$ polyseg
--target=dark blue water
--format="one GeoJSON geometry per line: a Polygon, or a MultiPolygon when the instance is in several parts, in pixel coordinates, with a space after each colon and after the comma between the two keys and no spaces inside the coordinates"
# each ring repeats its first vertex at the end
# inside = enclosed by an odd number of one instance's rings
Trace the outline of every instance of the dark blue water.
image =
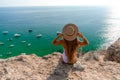
{"type": "MultiPolygon", "coordinates": [[[[90,44],[87,46],[83,47],[83,51],[86,51],[99,49],[104,48],[104,50],[107,46],[108,45],[103,45],[106,41],[109,42],[116,40],[114,39],[107,41],[108,37],[104,36],[106,34],[110,31],[107,28],[111,27],[109,26],[114,24],[110,21],[111,19],[109,15],[111,15],[111,13],[108,8],[104,7],[1,7],[0,10],[0,42],[3,42],[4,44],[5,45],[0,45],[0,57],[3,58],[20,55],[22,53],[24,53],[29,54],[34,53],[40,56],[41,56],[52,53],[53,52],[58,51],[62,52],[62,47],[58,46],[57,47],[51,44],[52,40],[56,37],[56,33],[57,31],[61,31],[64,25],[68,23],[72,23],[76,24],[79,28],[79,31],[83,33],[83,34],[88,40],[90,44]],[[21,34],[21,37],[17,38],[14,37],[14,34],[17,33],[21,34]],[[42,34],[42,37],[38,39],[36,36],[38,34],[42,34]],[[3,35],[2,32],[4,31],[8,31],[8,33],[7,35],[3,35]],[[28,29],[32,29],[34,31],[30,33],[29,34],[28,29]],[[8,38],[12,38],[13,39],[12,41],[8,41],[8,38]],[[21,41],[26,41],[26,43],[21,43],[21,41]],[[28,44],[30,44],[32,45],[28,47],[28,44]],[[12,47],[10,47],[10,45],[15,45],[12,47]]],[[[111,20],[114,20],[117,18],[115,18],[111,20]]],[[[107,35],[110,36],[112,35],[107,35]]],[[[117,38],[119,37],[118,35],[117,38]]]]}

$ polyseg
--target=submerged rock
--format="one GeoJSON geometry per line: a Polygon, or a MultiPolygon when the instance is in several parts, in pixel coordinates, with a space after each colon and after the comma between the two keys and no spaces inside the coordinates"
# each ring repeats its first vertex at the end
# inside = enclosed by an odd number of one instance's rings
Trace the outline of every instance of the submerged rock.
{"type": "Polygon", "coordinates": [[[14,39],[10,38],[9,37],[8,41],[12,41],[14,39]]]}
{"type": "Polygon", "coordinates": [[[2,57],[2,54],[0,54],[0,57],[2,57]]]}
{"type": "Polygon", "coordinates": [[[12,52],[8,52],[5,54],[10,55],[12,54],[12,52]]]}
{"type": "Polygon", "coordinates": [[[31,29],[29,29],[28,32],[33,32],[33,30],[31,29]]]}

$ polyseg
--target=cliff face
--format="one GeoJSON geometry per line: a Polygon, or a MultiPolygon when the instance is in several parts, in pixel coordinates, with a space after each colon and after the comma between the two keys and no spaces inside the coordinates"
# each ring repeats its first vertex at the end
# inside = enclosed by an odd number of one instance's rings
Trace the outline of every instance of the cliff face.
{"type": "Polygon", "coordinates": [[[78,62],[73,65],[63,64],[60,61],[61,53],[56,52],[52,54],[43,57],[39,57],[34,54],[30,55],[21,55],[19,56],[6,59],[7,60],[0,59],[0,80],[120,80],[120,63],[118,63],[114,61],[104,61],[105,55],[109,53],[106,53],[109,51],[105,50],[100,50],[98,51],[92,51],[88,52],[84,55],[81,55],[81,52],[80,55],[82,56],[79,56],[78,61],[78,62]],[[79,65],[81,65],[85,68],[84,69],[79,67],[79,65]]]}
{"type": "Polygon", "coordinates": [[[116,62],[120,63],[120,37],[116,42],[109,47],[108,47],[107,51],[108,55],[107,53],[106,57],[107,58],[112,61],[116,61],[116,62]]]}

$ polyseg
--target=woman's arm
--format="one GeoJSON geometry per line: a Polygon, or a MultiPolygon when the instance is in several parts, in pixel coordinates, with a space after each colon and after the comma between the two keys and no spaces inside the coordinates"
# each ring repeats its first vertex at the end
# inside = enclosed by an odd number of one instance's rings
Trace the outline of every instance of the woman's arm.
{"type": "Polygon", "coordinates": [[[58,40],[61,36],[62,38],[62,34],[60,34],[53,40],[52,44],[57,45],[59,45],[63,43],[63,40],[58,40]]]}
{"type": "Polygon", "coordinates": [[[79,34],[77,35],[83,39],[83,42],[82,42],[79,40],[78,42],[80,46],[84,46],[89,44],[88,40],[81,34],[83,33],[77,33],[79,34]]]}

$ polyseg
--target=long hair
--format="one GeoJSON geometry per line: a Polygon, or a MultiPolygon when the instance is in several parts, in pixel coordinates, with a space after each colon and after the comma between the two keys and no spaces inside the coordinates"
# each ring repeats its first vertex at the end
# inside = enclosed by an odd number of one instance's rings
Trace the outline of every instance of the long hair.
{"type": "Polygon", "coordinates": [[[75,54],[73,54],[76,49],[77,49],[78,45],[78,43],[77,38],[72,41],[69,41],[65,39],[64,39],[67,50],[66,55],[68,59],[68,61],[71,61],[73,59],[74,55],[75,54]]]}

